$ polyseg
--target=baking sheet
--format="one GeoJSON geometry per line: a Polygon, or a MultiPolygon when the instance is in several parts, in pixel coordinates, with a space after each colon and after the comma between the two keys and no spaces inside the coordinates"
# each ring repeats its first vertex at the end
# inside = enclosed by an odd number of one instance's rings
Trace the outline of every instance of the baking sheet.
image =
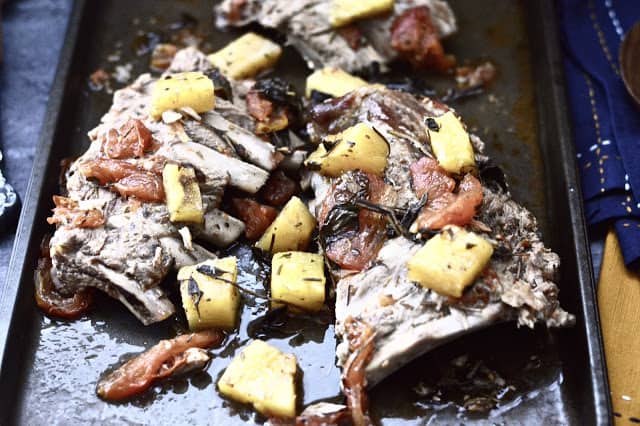
{"type": "MultiPolygon", "coordinates": [[[[607,424],[610,420],[606,380],[584,224],[567,119],[558,47],[551,1],[521,2],[451,0],[462,31],[445,44],[461,61],[489,58],[498,65],[499,77],[487,94],[455,105],[470,126],[487,144],[487,151],[506,171],[514,198],[529,207],[539,219],[545,241],[562,256],[561,302],[578,317],[577,326],[568,330],[516,329],[511,323],[497,326],[464,338],[420,358],[371,391],[372,414],[384,424],[591,424],[607,424]],[[441,404],[425,401],[419,393],[452,368],[451,360],[463,357],[494,369],[514,388],[489,415],[472,416],[444,398],[441,404]]],[[[170,334],[176,325],[170,321],[144,328],[124,308],[106,298],[89,317],[75,322],[55,321],[42,316],[33,303],[32,272],[37,259],[39,241],[50,229],[45,222],[56,190],[60,159],[80,155],[88,145],[86,134],[108,108],[111,95],[88,90],[87,77],[99,67],[112,71],[116,64],[109,61],[110,55],[119,53],[119,65],[130,63],[132,77],[147,69],[147,57],[136,55],[146,38],[174,33],[166,29],[173,23],[186,21],[184,14],[197,19],[205,50],[218,48],[239,34],[213,31],[211,3],[203,1],[160,2],[151,0],[87,2],[80,0],[75,5],[25,203],[6,288],[0,294],[0,321],[11,322],[8,334],[0,334],[0,353],[5,352],[0,368],[0,424],[182,424],[239,424],[263,421],[253,411],[218,397],[214,383],[235,350],[217,351],[217,357],[206,372],[187,379],[170,381],[131,403],[112,405],[100,401],[93,392],[99,374],[128,354],[138,352],[170,334]]],[[[272,339],[272,343],[290,351],[293,345],[303,372],[304,404],[337,397],[339,372],[334,365],[332,325],[272,339]]],[[[280,62],[278,73],[300,84],[307,72],[303,61],[289,49],[280,62]]],[[[248,337],[241,333],[235,337],[237,346],[248,337]]],[[[450,395],[449,400],[462,399],[465,395],[450,395]]],[[[443,82],[433,78],[433,86],[440,87],[443,82]]]]}

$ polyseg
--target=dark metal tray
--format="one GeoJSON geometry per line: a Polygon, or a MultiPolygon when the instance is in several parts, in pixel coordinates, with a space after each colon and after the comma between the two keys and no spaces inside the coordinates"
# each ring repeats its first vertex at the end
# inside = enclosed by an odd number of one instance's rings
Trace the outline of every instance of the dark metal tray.
{"type": "MultiPolygon", "coordinates": [[[[514,196],[538,216],[545,241],[561,255],[561,303],[578,317],[576,327],[564,330],[520,329],[505,323],[466,337],[422,357],[374,389],[371,394],[372,415],[384,424],[546,424],[603,425],[611,422],[607,384],[591,266],[564,94],[561,57],[552,0],[522,2],[451,0],[462,30],[446,46],[460,59],[490,58],[498,65],[500,76],[486,95],[456,105],[474,131],[486,141],[488,153],[506,170],[514,196]],[[444,395],[441,404],[426,403],[415,391],[416,386],[428,384],[451,369],[451,360],[463,355],[489,366],[514,387],[489,414],[475,416],[463,412],[444,395]]],[[[87,133],[109,106],[111,96],[87,90],[87,78],[96,68],[111,66],[106,58],[119,49],[123,62],[132,61],[134,75],[145,70],[148,58],[135,56],[133,50],[150,30],[164,28],[185,13],[197,17],[208,49],[218,48],[237,34],[214,32],[209,1],[76,1],[37,150],[5,287],[0,290],[0,425],[17,424],[234,424],[264,420],[245,408],[219,398],[214,383],[245,334],[237,334],[228,350],[219,352],[206,373],[161,385],[141,398],[125,404],[109,405],[96,398],[93,388],[101,372],[126,354],[139,351],[171,333],[176,324],[169,321],[144,328],[119,305],[104,298],[92,314],[76,322],[55,321],[41,315],[33,301],[33,273],[42,237],[50,230],[45,221],[51,207],[51,195],[56,193],[60,159],[80,155],[88,145],[87,133]]],[[[294,350],[305,373],[303,403],[335,397],[338,392],[338,371],[334,365],[332,325],[272,339],[274,344],[294,350]]],[[[306,73],[302,59],[287,49],[278,72],[300,83],[306,73]]]]}

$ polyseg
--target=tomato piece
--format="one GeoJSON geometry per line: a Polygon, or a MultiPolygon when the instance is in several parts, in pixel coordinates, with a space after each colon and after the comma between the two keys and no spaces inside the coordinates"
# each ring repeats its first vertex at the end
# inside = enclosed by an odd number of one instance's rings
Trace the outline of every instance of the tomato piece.
{"type": "Polygon", "coordinates": [[[278,212],[275,208],[261,204],[251,199],[245,198],[233,198],[231,201],[234,212],[245,224],[245,237],[252,241],[257,239],[262,235],[277,216],[278,212]]]}
{"type": "Polygon", "coordinates": [[[471,222],[476,213],[477,208],[482,204],[483,198],[482,186],[479,180],[470,174],[466,174],[461,182],[457,194],[446,193],[428,203],[423,209],[418,216],[417,221],[418,229],[438,230],[447,225],[453,225],[464,226],[471,222]]]}
{"type": "Polygon", "coordinates": [[[368,400],[366,392],[367,381],[366,380],[366,367],[372,358],[375,347],[374,342],[374,332],[371,326],[360,320],[348,317],[345,322],[345,327],[349,344],[350,355],[344,365],[342,377],[343,392],[346,398],[346,404],[354,425],[361,426],[373,424],[368,414],[368,400]]]}
{"type": "Polygon", "coordinates": [[[450,193],[454,190],[456,183],[443,168],[439,166],[438,162],[434,159],[428,157],[424,157],[411,165],[410,168],[412,187],[418,198],[422,198],[426,194],[428,200],[433,200],[446,193],[450,193]]]}
{"type": "Polygon", "coordinates": [[[75,319],[86,313],[92,304],[93,296],[92,290],[88,289],[76,292],[72,297],[65,297],[57,292],[54,287],[51,278],[51,260],[47,257],[43,257],[38,260],[38,264],[35,273],[35,298],[37,306],[47,315],[65,319],[75,319]]]}
{"type": "Polygon", "coordinates": [[[165,198],[164,188],[162,180],[160,176],[154,174],[143,172],[145,173],[135,173],[122,178],[118,182],[114,183],[113,187],[121,196],[134,196],[142,201],[155,202],[162,202],[165,198]]]}
{"type": "Polygon", "coordinates": [[[259,194],[261,198],[266,204],[277,207],[282,206],[288,202],[290,198],[298,192],[298,184],[292,179],[286,176],[282,171],[278,170],[271,175],[261,190],[259,194]]]}
{"type": "Polygon", "coordinates": [[[110,129],[103,140],[102,149],[105,154],[110,158],[115,159],[123,159],[143,156],[145,151],[152,145],[152,137],[151,133],[141,121],[137,119],[130,119],[118,130],[114,129],[110,129]]]}
{"type": "Polygon", "coordinates": [[[143,170],[136,165],[123,160],[99,158],[100,159],[89,160],[81,163],[79,167],[82,174],[89,178],[97,179],[100,185],[104,185],[115,182],[125,177],[135,173],[138,173],[143,170]]]}
{"type": "Polygon", "coordinates": [[[182,335],[170,340],[163,340],[145,352],[125,363],[119,368],[106,376],[98,383],[96,391],[100,398],[110,401],[118,401],[130,398],[148,389],[156,380],[168,377],[184,366],[186,362],[185,350],[192,348],[199,348],[206,349],[220,344],[223,339],[223,334],[216,330],[208,330],[196,333],[182,335]]]}
{"type": "Polygon", "coordinates": [[[102,212],[96,208],[88,209],[80,209],[77,201],[62,196],[54,195],[53,200],[56,207],[53,210],[53,216],[46,219],[48,223],[71,227],[86,228],[96,228],[102,226],[105,221],[102,212]]]}
{"type": "Polygon", "coordinates": [[[134,196],[143,201],[155,202],[159,202],[163,201],[165,197],[160,168],[154,164],[154,171],[148,171],[132,163],[122,160],[99,158],[101,159],[90,160],[85,162],[80,165],[80,170],[87,178],[96,178],[101,185],[105,185],[109,183],[113,183],[113,189],[123,196],[134,196]]]}
{"type": "Polygon", "coordinates": [[[429,9],[425,6],[419,6],[407,10],[395,19],[391,27],[391,47],[412,64],[415,68],[424,69],[433,69],[440,72],[449,71],[455,64],[455,60],[451,55],[446,55],[438,37],[438,33],[432,21],[429,9]]]}
{"type": "MultiPolygon", "coordinates": [[[[334,208],[345,209],[341,205],[345,201],[353,202],[359,197],[367,201],[381,205],[393,205],[395,195],[391,187],[385,183],[383,179],[376,175],[362,172],[354,172],[350,174],[346,174],[334,184],[329,194],[323,202],[318,216],[321,224],[321,231],[326,226],[330,226],[330,236],[326,242],[325,251],[327,257],[343,269],[356,270],[362,270],[375,258],[387,238],[385,231],[387,224],[387,219],[381,214],[365,208],[359,208],[356,223],[344,223],[339,226],[327,222],[338,218],[330,213],[334,208]]],[[[339,222],[344,222],[345,215],[339,222]]]]}
{"type": "Polygon", "coordinates": [[[360,49],[361,43],[363,38],[362,33],[357,25],[354,24],[350,25],[344,26],[337,29],[337,33],[344,39],[351,49],[356,50],[360,49]]]}

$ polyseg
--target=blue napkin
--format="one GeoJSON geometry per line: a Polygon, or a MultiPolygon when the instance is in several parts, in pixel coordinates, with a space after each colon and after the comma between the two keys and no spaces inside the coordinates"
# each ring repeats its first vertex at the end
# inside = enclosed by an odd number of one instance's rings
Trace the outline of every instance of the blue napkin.
{"type": "Polygon", "coordinates": [[[620,74],[619,47],[624,35],[640,17],[640,3],[632,0],[560,0],[558,4],[561,31],[566,54],[564,61],[567,88],[573,123],[578,166],[581,173],[586,219],[591,226],[606,222],[614,224],[625,262],[628,265],[640,259],[640,111],[626,91],[620,74]]]}

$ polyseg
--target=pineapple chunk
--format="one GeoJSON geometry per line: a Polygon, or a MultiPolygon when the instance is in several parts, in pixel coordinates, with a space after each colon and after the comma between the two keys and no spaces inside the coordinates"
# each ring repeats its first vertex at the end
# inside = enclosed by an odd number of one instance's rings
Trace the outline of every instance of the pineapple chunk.
{"type": "Polygon", "coordinates": [[[255,246],[259,249],[273,253],[296,250],[304,250],[308,247],[316,222],[306,206],[299,198],[294,196],[287,203],[274,221],[265,232],[255,246]]]}
{"type": "Polygon", "coordinates": [[[181,167],[175,164],[166,164],[163,170],[163,184],[165,192],[166,203],[170,216],[171,222],[182,222],[203,223],[204,219],[204,210],[200,191],[193,167],[181,167]]]}
{"type": "Polygon", "coordinates": [[[456,174],[460,174],[474,170],[476,167],[473,148],[471,144],[469,136],[463,124],[452,110],[439,117],[431,118],[427,118],[427,131],[433,151],[439,163],[446,171],[456,174]]]}
{"type": "Polygon", "coordinates": [[[183,307],[185,311],[190,330],[194,331],[211,328],[220,328],[230,330],[235,328],[240,299],[238,289],[229,282],[235,283],[237,279],[237,262],[236,257],[227,257],[227,258],[208,260],[196,265],[188,266],[181,268],[178,273],[178,277],[183,307]]]}
{"type": "Polygon", "coordinates": [[[387,12],[392,11],[394,6],[394,0],[333,0],[332,2],[329,20],[332,27],[338,27],[346,25],[357,20],[374,16],[387,12]]]}
{"type": "Polygon", "coordinates": [[[208,56],[209,61],[225,75],[233,79],[239,79],[253,77],[261,71],[275,65],[282,53],[282,48],[277,44],[252,32],[250,32],[235,40],[220,50],[208,56]]]}
{"type": "Polygon", "coordinates": [[[180,108],[189,107],[198,112],[204,112],[212,110],[215,106],[214,85],[212,80],[200,72],[184,72],[163,77],[154,84],[151,99],[151,108],[150,113],[153,118],[157,120],[161,117],[163,112],[170,110],[176,110],[180,108]]]}
{"type": "Polygon", "coordinates": [[[358,169],[382,176],[386,167],[389,154],[389,146],[387,142],[380,134],[367,124],[359,123],[338,134],[324,138],[336,144],[328,153],[322,144],[306,161],[305,165],[314,168],[318,168],[322,174],[334,177],[339,176],[345,171],[358,169]]]}
{"type": "Polygon", "coordinates": [[[336,97],[344,96],[347,93],[360,87],[369,86],[368,82],[358,77],[352,75],[339,68],[327,67],[316,71],[308,76],[306,82],[306,89],[305,93],[307,98],[309,98],[313,90],[336,97]]]}
{"type": "Polygon", "coordinates": [[[423,287],[431,289],[439,293],[457,298],[461,297],[465,288],[470,285],[486,266],[493,253],[493,247],[489,242],[480,236],[456,226],[446,226],[441,233],[431,238],[408,262],[408,279],[420,283],[423,287]]]}
{"type": "MultiPolygon", "coordinates": [[[[324,303],[325,291],[324,261],[321,255],[311,253],[291,251],[275,254],[272,260],[271,294],[274,299],[308,311],[317,311],[321,309],[324,303]]],[[[280,306],[282,303],[274,302],[273,306],[280,306]]]]}
{"type": "Polygon", "coordinates": [[[237,355],[226,369],[217,384],[222,395],[242,403],[251,403],[257,411],[266,416],[273,416],[287,418],[293,418],[296,414],[296,402],[295,379],[297,368],[295,355],[284,353],[261,340],[254,340],[237,355]]]}

